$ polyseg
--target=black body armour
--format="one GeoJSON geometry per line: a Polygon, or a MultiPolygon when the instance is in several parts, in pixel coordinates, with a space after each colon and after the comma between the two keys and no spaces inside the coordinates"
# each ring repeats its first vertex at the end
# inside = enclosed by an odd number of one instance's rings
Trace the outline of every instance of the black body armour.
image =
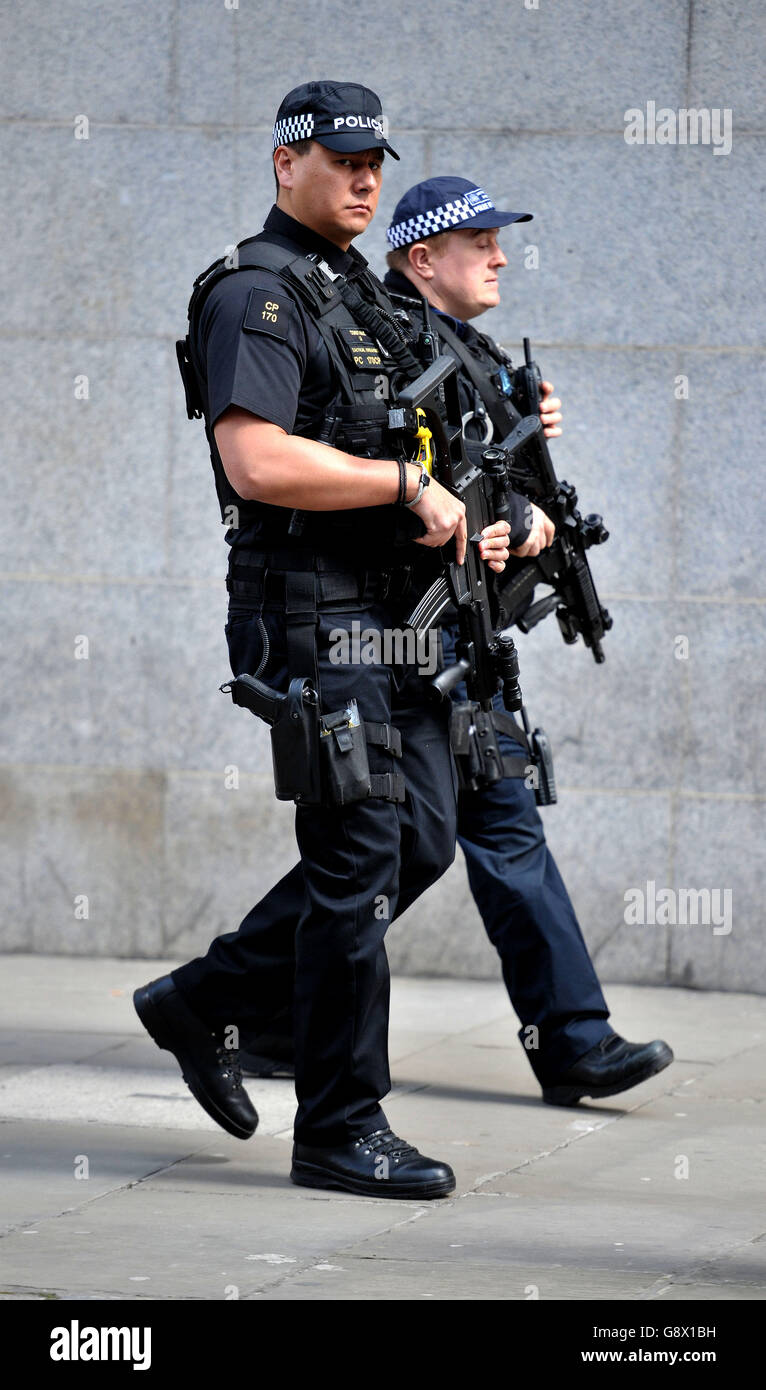
{"type": "MultiPolygon", "coordinates": [[[[402,446],[388,432],[388,407],[394,396],[392,379],[397,373],[413,380],[421,369],[373,276],[364,271],[352,281],[333,273],[318,253],[298,252],[278,244],[263,233],[241,242],[232,257],[218,259],[196,279],[189,306],[189,335],[176,345],[189,418],[204,417],[222,520],[240,531],[263,519],[268,507],[240,498],[227,479],[209,420],[204,374],[200,369],[196,346],[196,331],[201,308],[210,291],[223,277],[243,269],[264,269],[276,275],[308,312],[326,347],[336,384],[335,396],[321,411],[293,432],[314,439],[360,458],[396,457],[402,446]]],[[[293,512],[286,541],[280,538],[279,546],[329,551],[362,550],[368,565],[404,563],[403,544],[424,533],[421,524],[403,509],[392,505],[332,512],[293,512]]]]}
{"type": "MultiPolygon", "coordinates": [[[[432,328],[458,360],[463,370],[459,378],[460,395],[464,408],[463,422],[465,442],[469,453],[493,443],[498,445],[522,418],[513,403],[513,369],[510,357],[488,336],[469,326],[470,344],[457,333],[443,315],[433,314],[431,320],[432,328]]],[[[422,299],[413,295],[413,288],[407,278],[398,272],[390,271],[385,278],[385,284],[392,302],[406,311],[415,330],[422,327],[422,299]]]]}

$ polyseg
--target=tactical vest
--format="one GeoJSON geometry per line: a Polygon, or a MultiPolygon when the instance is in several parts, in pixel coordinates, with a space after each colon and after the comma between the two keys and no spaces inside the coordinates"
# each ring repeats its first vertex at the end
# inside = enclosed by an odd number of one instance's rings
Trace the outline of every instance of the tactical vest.
{"type": "MultiPolygon", "coordinates": [[[[392,376],[398,373],[412,379],[422,370],[405,342],[401,328],[372,275],[364,271],[353,284],[332,272],[318,253],[298,252],[272,242],[266,232],[240,242],[233,257],[218,259],[196,278],[188,309],[189,333],[176,347],[189,418],[204,418],[222,520],[242,529],[263,517],[263,505],[242,499],[231,486],[224,471],[208,416],[205,376],[197,355],[196,334],[202,307],[213,287],[225,276],[244,269],[262,269],[274,273],[307,310],[326,347],[337,386],[334,399],[294,431],[361,458],[393,457],[387,428],[392,376]]],[[[294,513],[289,534],[310,545],[336,540],[363,525],[370,532],[370,508],[330,513],[294,513]]],[[[375,508],[375,539],[383,545],[394,544],[401,509],[390,507],[375,508]]]]}
{"type": "MultiPolygon", "coordinates": [[[[521,418],[512,401],[513,371],[510,357],[486,334],[476,332],[481,355],[477,356],[441,316],[433,315],[432,328],[458,360],[472,386],[472,407],[463,416],[464,432],[473,426],[483,434],[473,439],[467,432],[465,442],[468,451],[486,447],[491,442],[499,443],[515,426],[521,418]]],[[[402,305],[411,317],[420,314],[419,301],[392,289],[388,292],[393,303],[402,305]]],[[[469,390],[464,379],[461,384],[468,394],[469,390]]]]}

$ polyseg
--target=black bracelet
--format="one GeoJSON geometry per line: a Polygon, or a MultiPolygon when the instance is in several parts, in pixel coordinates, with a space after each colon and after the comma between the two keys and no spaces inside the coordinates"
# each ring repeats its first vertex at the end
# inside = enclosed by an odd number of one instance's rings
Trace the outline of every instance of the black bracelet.
{"type": "Polygon", "coordinates": [[[399,490],[397,500],[397,505],[404,505],[406,498],[406,494],[408,483],[407,466],[406,461],[400,459],[398,464],[399,468],[399,490]]]}

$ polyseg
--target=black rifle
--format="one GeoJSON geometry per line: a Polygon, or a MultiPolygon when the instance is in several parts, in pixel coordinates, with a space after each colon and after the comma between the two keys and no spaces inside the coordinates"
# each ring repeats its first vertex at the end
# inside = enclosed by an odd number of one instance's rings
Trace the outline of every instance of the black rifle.
{"type": "Polygon", "coordinates": [[[605,660],[601,644],[604,633],[612,627],[613,619],[599,601],[586,553],[588,547],[605,542],[609,535],[599,514],[580,515],[576,490],[571,484],[557,479],[539,416],[541,373],[531,358],[529,338],[524,339],[525,364],[514,373],[514,402],[523,418],[497,448],[484,451],[485,466],[499,467],[503,456],[507,457],[507,475],[513,487],[539,506],[555,524],[556,534],[553,543],[533,559],[510,558],[498,587],[499,602],[506,622],[527,632],[549,613],[555,611],[565,643],[574,643],[580,634],[598,664],[605,660]],[[553,593],[532,604],[530,600],[537,582],[551,585],[553,593]]]}
{"type": "Polygon", "coordinates": [[[469,698],[487,712],[498,689],[502,686],[504,706],[510,710],[522,709],[522,702],[518,679],[518,659],[513,639],[499,628],[500,611],[491,571],[478,552],[482,530],[494,520],[503,519],[509,508],[505,462],[494,472],[471,463],[464,448],[456,361],[448,356],[438,356],[422,374],[398,392],[397,407],[389,412],[389,426],[411,436],[424,422],[432,437],[434,448],[433,473],[437,481],[465,503],[468,539],[464,565],[457,564],[454,537],[442,550],[444,574],[435,581],[406,620],[419,636],[438,624],[440,616],[452,605],[456,610],[461,635],[457,647],[458,661],[434,678],[430,683],[439,696],[446,696],[461,680],[465,680],[469,698]]]}
{"type": "MultiPolygon", "coordinates": [[[[528,776],[536,767],[535,798],[541,806],[557,800],[551,750],[543,730],[530,728],[518,681],[518,659],[514,642],[505,630],[493,573],[478,553],[482,529],[495,520],[507,520],[510,514],[509,469],[515,454],[531,439],[540,421],[521,421],[515,439],[505,451],[485,451],[481,464],[472,464],[465,450],[456,361],[440,355],[419,377],[398,394],[398,413],[389,411],[390,426],[412,434],[425,420],[434,443],[433,473],[437,480],[465,503],[468,540],[465,563],[461,566],[456,563],[454,538],[441,550],[445,573],[433,583],[406,621],[420,637],[450,609],[456,609],[460,635],[456,648],[458,660],[429,682],[438,696],[444,698],[464,679],[469,700],[451,708],[451,736],[461,789],[477,790],[506,776],[528,776]],[[497,738],[498,731],[508,732],[526,751],[526,756],[504,754],[497,738]],[[523,730],[508,715],[493,708],[493,697],[501,686],[506,711],[521,711],[523,730]]],[[[420,346],[432,349],[433,340],[427,323],[420,346]]]]}

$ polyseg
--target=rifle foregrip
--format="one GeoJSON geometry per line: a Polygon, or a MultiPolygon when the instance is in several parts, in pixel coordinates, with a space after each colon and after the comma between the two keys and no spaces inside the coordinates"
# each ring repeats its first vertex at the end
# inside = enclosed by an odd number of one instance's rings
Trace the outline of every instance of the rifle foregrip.
{"type": "Polygon", "coordinates": [[[458,662],[447,668],[431,680],[430,685],[439,695],[446,697],[471,671],[471,663],[465,658],[461,658],[458,662]]]}

